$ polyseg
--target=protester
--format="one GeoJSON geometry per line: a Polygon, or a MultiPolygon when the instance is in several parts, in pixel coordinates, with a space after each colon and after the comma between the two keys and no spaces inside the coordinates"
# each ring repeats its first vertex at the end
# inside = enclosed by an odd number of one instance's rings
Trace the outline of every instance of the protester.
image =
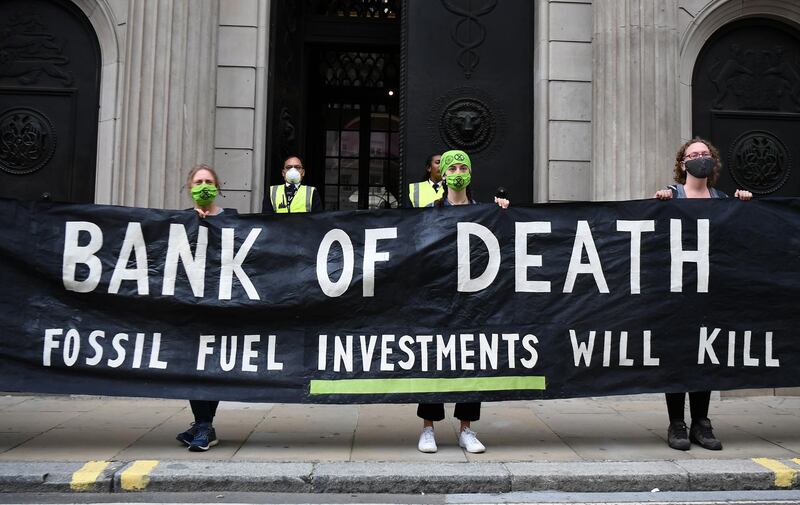
{"type": "MultiPolygon", "coordinates": [[[[451,150],[442,154],[439,167],[440,179],[444,179],[444,190],[441,198],[429,204],[428,207],[444,207],[456,205],[472,205],[477,203],[472,197],[472,193],[470,185],[472,169],[471,160],[465,152],[458,150],[451,150]]],[[[459,446],[471,453],[481,453],[485,451],[485,447],[471,428],[471,422],[480,420],[480,402],[466,402],[455,404],[454,417],[460,420],[459,439],[459,446]]],[[[435,439],[433,422],[443,420],[445,416],[443,403],[419,403],[417,411],[417,416],[423,419],[423,429],[418,442],[418,450],[425,453],[433,453],[438,450],[435,439]]],[[[494,202],[502,208],[508,208],[509,200],[495,197],[494,202]]]]}
{"type": "Polygon", "coordinates": [[[293,213],[316,212],[322,210],[321,200],[315,187],[302,184],[305,175],[305,171],[301,158],[292,155],[284,161],[281,174],[284,179],[284,184],[270,186],[268,198],[264,200],[263,212],[286,213],[293,213]]]}
{"type": "Polygon", "coordinates": [[[435,154],[427,158],[425,166],[425,174],[422,180],[419,182],[409,184],[408,200],[411,207],[426,207],[441,197],[444,191],[440,169],[439,171],[441,155],[435,154]]]}
{"type": "MultiPolygon", "coordinates": [[[[216,199],[220,187],[219,178],[214,169],[207,165],[201,164],[191,169],[186,183],[191,197],[194,202],[194,209],[201,218],[236,212],[224,209],[216,204],[216,199]]],[[[219,402],[220,401],[190,400],[190,404],[195,420],[187,430],[177,435],[176,439],[187,446],[190,451],[205,451],[219,442],[212,424],[219,402]]]]}
{"type": "MultiPolygon", "coordinates": [[[[719,152],[711,143],[700,138],[694,138],[681,146],[677,152],[674,167],[674,179],[676,183],[656,192],[654,196],[662,201],[674,198],[728,198],[726,194],[714,188],[721,166],[719,152]]],[[[668,444],[671,448],[679,450],[690,450],[690,441],[710,450],[722,450],[722,444],[715,436],[708,415],[711,391],[688,392],[690,402],[691,426],[687,437],[687,429],[684,419],[685,393],[666,393],[666,402],[670,422],[668,430],[668,444]]],[[[746,201],[752,199],[752,193],[738,188],[734,196],[740,200],[746,201]]]]}

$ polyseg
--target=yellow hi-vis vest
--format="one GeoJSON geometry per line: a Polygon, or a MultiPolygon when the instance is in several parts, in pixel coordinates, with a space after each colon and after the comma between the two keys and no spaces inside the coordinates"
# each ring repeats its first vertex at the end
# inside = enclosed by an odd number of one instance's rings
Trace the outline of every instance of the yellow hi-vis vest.
{"type": "Polygon", "coordinates": [[[297,189],[291,203],[287,206],[287,197],[285,191],[285,184],[275,185],[270,187],[270,194],[271,202],[274,212],[279,213],[297,213],[310,212],[312,207],[312,199],[314,194],[315,188],[301,184],[297,189]]]}
{"type": "Polygon", "coordinates": [[[409,184],[409,200],[411,203],[412,207],[426,207],[441,197],[443,193],[443,184],[439,182],[439,188],[435,191],[429,181],[423,181],[421,182],[409,184]]]}

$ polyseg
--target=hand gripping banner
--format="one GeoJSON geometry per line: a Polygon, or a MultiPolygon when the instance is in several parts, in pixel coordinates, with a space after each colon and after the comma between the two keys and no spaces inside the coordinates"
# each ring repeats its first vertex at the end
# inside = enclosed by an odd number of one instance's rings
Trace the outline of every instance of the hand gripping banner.
{"type": "Polygon", "coordinates": [[[490,205],[427,209],[338,212],[284,216],[224,215],[201,219],[194,212],[1,200],[0,390],[271,402],[346,403],[501,400],[800,385],[800,199],[777,199],[743,202],[732,199],[559,204],[503,209],[490,205]]]}

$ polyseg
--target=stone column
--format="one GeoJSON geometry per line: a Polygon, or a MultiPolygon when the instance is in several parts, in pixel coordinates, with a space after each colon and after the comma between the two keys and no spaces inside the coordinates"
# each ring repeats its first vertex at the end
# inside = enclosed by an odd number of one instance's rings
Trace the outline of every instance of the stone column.
{"type": "Polygon", "coordinates": [[[678,61],[679,41],[677,33],[678,11],[677,0],[616,0],[609,2],[594,2],[593,79],[593,112],[592,199],[597,200],[620,200],[651,197],[654,191],[670,181],[675,151],[680,143],[680,117],[678,61]]]}
{"type": "Polygon", "coordinates": [[[120,128],[118,140],[120,167],[114,182],[114,204],[163,208],[187,207],[184,184],[189,168],[198,163],[212,163],[216,82],[216,43],[220,0],[130,0],[125,55],[125,73],[121,84],[123,97],[120,128]]]}

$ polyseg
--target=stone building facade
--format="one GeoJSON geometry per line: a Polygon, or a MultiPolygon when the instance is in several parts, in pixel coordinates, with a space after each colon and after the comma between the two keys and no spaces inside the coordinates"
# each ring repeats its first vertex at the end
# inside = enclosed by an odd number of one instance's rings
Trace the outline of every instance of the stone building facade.
{"type": "MultiPolygon", "coordinates": [[[[530,201],[622,200],[648,197],[668,181],[676,147],[694,134],[723,135],[725,153],[733,159],[755,143],[780,158],[772,181],[752,180],[740,174],[729,184],[752,185],[762,194],[797,194],[800,184],[791,172],[792,145],[775,124],[792,125],[800,98],[800,44],[790,45],[800,39],[800,5],[791,0],[531,0],[530,65],[532,107],[528,110],[532,159],[519,165],[528,172],[530,201]],[[737,38],[737,29],[751,37],[736,45],[727,40],[701,68],[714,71],[710,98],[697,96],[696,74],[698,59],[713,52],[708,45],[720,37],[737,38]],[[758,33],[781,33],[782,40],[767,48],[747,48],[759,40],[758,33]],[[781,96],[771,103],[747,101],[751,93],[781,96]],[[697,109],[700,98],[711,104],[706,112],[697,109]],[[709,116],[700,132],[693,123],[709,116]]],[[[99,80],[96,146],[92,202],[175,209],[191,206],[183,186],[187,167],[203,162],[215,165],[224,180],[224,205],[245,212],[260,211],[265,189],[276,177],[272,157],[276,148],[269,134],[276,82],[273,75],[285,61],[275,61],[277,5],[303,3],[265,0],[47,0],[61,7],[68,3],[97,39],[99,80]]],[[[0,63],[0,97],[14,95],[13,102],[0,102],[0,109],[11,109],[26,88],[48,87],[49,73],[3,72],[0,63]]],[[[410,181],[420,162],[405,160],[396,176],[410,181]]],[[[6,16],[5,29],[25,34],[34,32],[6,16]]],[[[16,48],[10,38],[0,39],[0,52],[16,48]]],[[[6,172],[1,177],[21,181],[25,174],[6,172]]],[[[2,8],[23,8],[12,1],[2,8]]],[[[49,3],[39,0],[25,5],[49,3]]]]}

